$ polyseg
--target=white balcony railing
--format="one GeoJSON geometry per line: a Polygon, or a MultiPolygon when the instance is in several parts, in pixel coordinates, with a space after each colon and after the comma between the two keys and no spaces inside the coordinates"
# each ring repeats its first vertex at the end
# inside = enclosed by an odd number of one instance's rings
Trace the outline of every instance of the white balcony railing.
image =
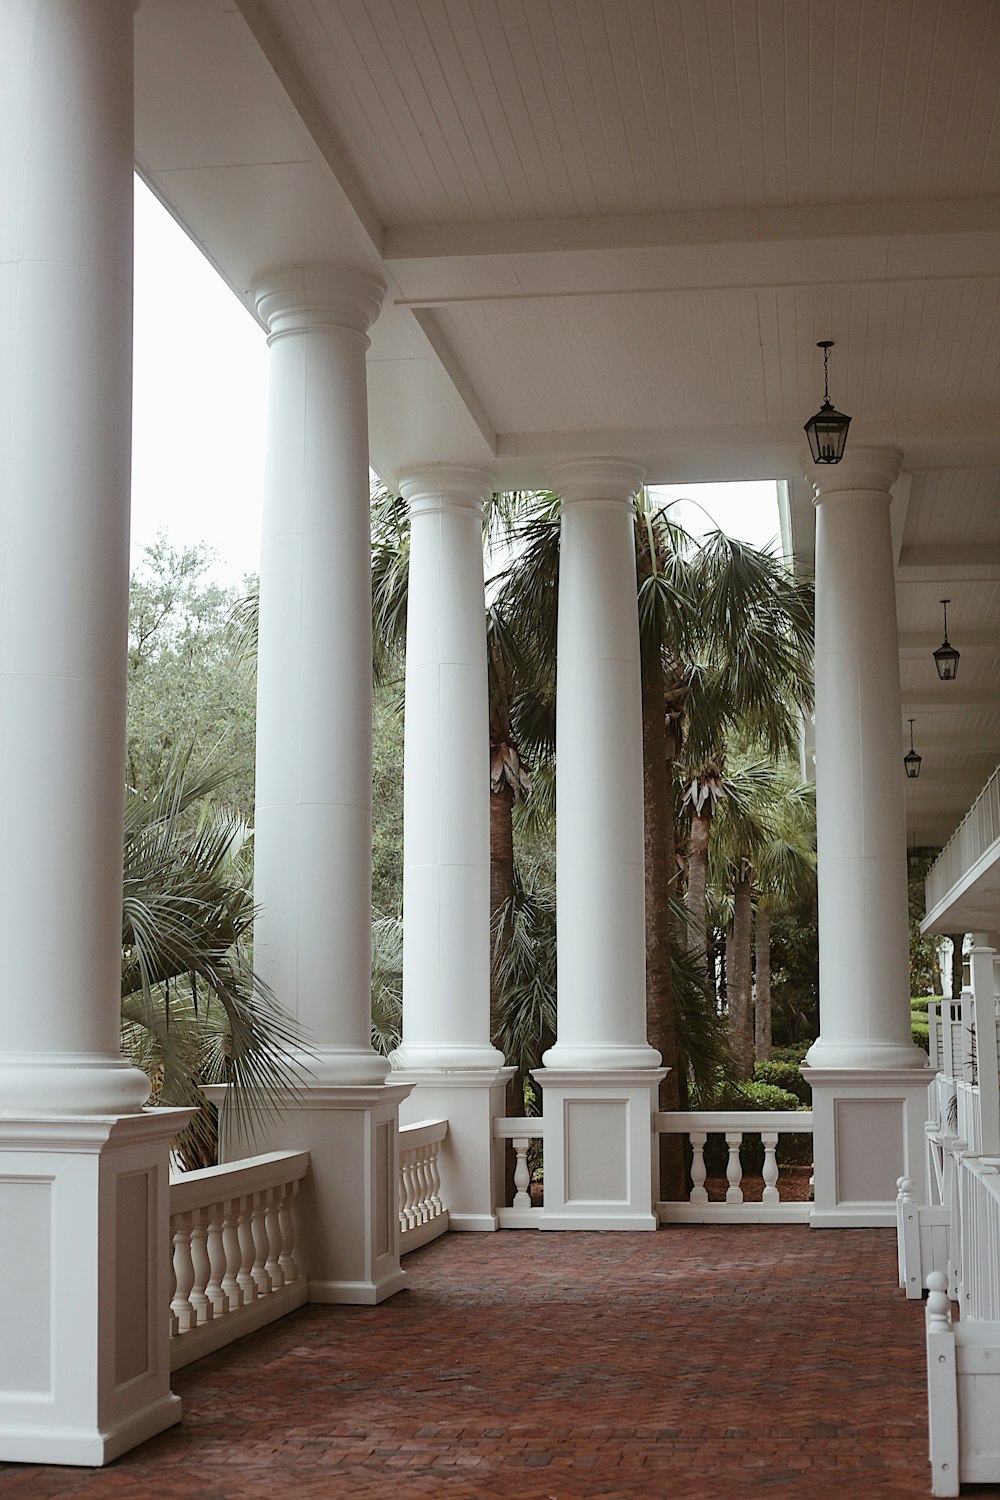
{"type": "Polygon", "coordinates": [[[170,1368],[179,1368],[288,1313],[308,1300],[308,1282],[296,1259],[297,1228],[294,1200],[309,1164],[309,1153],[273,1153],[173,1177],[170,1187],[170,1222],[175,1287],[170,1306],[170,1368]]]}
{"type": "Polygon", "coordinates": [[[945,899],[948,894],[973,868],[976,864],[1000,838],[1000,766],[994,772],[929,871],[925,881],[925,904],[927,913],[932,913],[945,899]]]}
{"type": "Polygon", "coordinates": [[[659,1222],[705,1223],[720,1222],[764,1223],[808,1221],[811,1203],[781,1200],[781,1169],[777,1160],[779,1137],[790,1134],[813,1134],[813,1111],[797,1111],[761,1113],[746,1111],[684,1111],[656,1113],[654,1119],[656,1132],[686,1135],[690,1144],[692,1186],[688,1202],[661,1202],[656,1205],[659,1222]],[[705,1149],[709,1135],[723,1135],[727,1148],[725,1202],[709,1202],[705,1149]],[[743,1143],[747,1136],[759,1136],[763,1146],[763,1189],[760,1201],[747,1200],[744,1191],[743,1143]]]}
{"type": "MultiPolygon", "coordinates": [[[[544,1120],[537,1117],[498,1117],[493,1120],[493,1138],[496,1143],[510,1142],[514,1152],[513,1190],[507,1189],[512,1202],[499,1204],[496,1211],[501,1228],[538,1228],[544,1212],[542,1207],[533,1205],[531,1196],[532,1174],[529,1158],[532,1142],[544,1143],[544,1120]]],[[[504,1144],[498,1144],[497,1150],[504,1150],[504,1144]]]]}
{"type": "Polygon", "coordinates": [[[446,1232],[449,1227],[449,1214],[441,1195],[440,1152],[448,1133],[448,1120],[429,1120],[400,1127],[400,1194],[399,1198],[400,1254],[405,1254],[422,1246],[446,1232]]]}

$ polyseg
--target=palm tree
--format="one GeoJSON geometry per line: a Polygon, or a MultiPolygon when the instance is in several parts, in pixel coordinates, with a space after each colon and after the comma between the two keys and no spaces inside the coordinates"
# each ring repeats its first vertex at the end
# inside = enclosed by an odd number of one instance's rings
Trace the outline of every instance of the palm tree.
{"type": "Polygon", "coordinates": [[[291,1059],[291,1050],[303,1051],[299,1031],[252,969],[249,952],[253,907],[248,865],[249,833],[240,819],[211,800],[232,775],[230,766],[191,768],[189,751],[175,756],[154,796],[127,792],[125,819],[121,998],[123,1051],[150,1074],[156,1104],[193,1105],[200,1111],[176,1147],[185,1167],[210,1164],[215,1152],[214,1114],[199,1091],[200,1083],[232,1083],[232,1104],[242,1127],[251,1134],[279,1097],[300,1084],[305,1071],[291,1059]]]}

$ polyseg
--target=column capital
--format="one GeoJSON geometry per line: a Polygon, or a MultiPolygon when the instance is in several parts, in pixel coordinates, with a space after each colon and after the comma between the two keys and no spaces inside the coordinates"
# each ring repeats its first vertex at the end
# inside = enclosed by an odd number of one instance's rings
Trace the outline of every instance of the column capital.
{"type": "Polygon", "coordinates": [[[854,447],[840,463],[835,465],[808,465],[804,471],[804,477],[813,487],[813,503],[817,505],[833,494],[860,490],[887,494],[899,476],[903,462],[903,453],[897,448],[854,447]]]}
{"type": "Polygon", "coordinates": [[[643,466],[630,460],[615,458],[587,457],[558,460],[548,466],[548,475],[553,488],[565,503],[584,501],[616,501],[628,505],[645,480],[646,471],[643,466]]]}
{"type": "Polygon", "coordinates": [[[379,314],[387,286],[381,277],[364,267],[336,264],[283,267],[266,275],[253,289],[258,313],[269,329],[268,343],[284,335],[320,329],[344,329],[364,336],[379,314]]]}
{"type": "Polygon", "coordinates": [[[451,465],[428,465],[410,470],[402,475],[399,482],[400,493],[407,503],[411,514],[433,512],[446,509],[473,510],[480,514],[484,503],[495,489],[493,475],[487,470],[471,466],[451,465]]]}

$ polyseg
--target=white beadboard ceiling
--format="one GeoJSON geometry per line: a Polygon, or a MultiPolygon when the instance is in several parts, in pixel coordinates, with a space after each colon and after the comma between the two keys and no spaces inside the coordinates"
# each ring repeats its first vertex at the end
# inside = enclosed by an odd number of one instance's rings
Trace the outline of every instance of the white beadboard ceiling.
{"type": "Polygon", "coordinates": [[[832,337],[831,398],[853,416],[851,443],[895,443],[905,455],[894,507],[901,682],[924,765],[920,782],[906,784],[910,837],[924,844],[946,839],[1000,755],[1000,3],[979,0],[148,0],[137,13],[137,153],[140,170],[250,307],[254,282],[279,264],[348,260],[381,268],[391,288],[368,356],[372,461],[391,485],[411,465],[450,460],[491,466],[499,484],[545,484],[547,461],[566,454],[632,454],[658,483],[764,476],[788,481],[794,552],[808,566],[814,523],[802,472],[803,424],[823,394],[817,339],[832,337]],[[939,684],[931,657],[947,596],[950,637],[963,653],[958,682],[939,684]]]}

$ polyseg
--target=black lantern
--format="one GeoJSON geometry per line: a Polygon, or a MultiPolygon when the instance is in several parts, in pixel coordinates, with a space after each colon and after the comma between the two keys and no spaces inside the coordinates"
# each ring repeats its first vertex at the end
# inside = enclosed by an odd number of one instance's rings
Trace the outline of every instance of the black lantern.
{"type": "Polygon", "coordinates": [[[851,418],[836,410],[830,403],[828,389],[828,370],[829,350],[833,345],[833,341],[826,340],[817,342],[817,346],[823,350],[824,360],[824,400],[822,408],[804,425],[814,464],[835,464],[840,462],[844,453],[851,418]]]}
{"type": "Polygon", "coordinates": [[[942,644],[933,654],[939,678],[943,681],[953,681],[957,676],[958,665],[961,653],[948,642],[947,627],[947,605],[951,599],[941,599],[944,610],[944,640],[942,644]]]}
{"type": "Polygon", "coordinates": [[[909,752],[902,757],[907,778],[916,780],[919,776],[922,762],[922,757],[914,750],[913,735],[913,729],[914,719],[909,719],[911,744],[909,752]]]}

